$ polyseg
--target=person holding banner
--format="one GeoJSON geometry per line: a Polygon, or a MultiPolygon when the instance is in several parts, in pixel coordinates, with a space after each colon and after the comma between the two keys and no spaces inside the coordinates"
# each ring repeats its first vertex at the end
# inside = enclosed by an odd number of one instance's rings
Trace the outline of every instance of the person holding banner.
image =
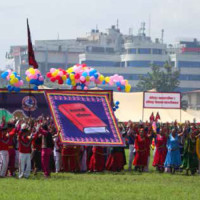
{"type": "Polygon", "coordinates": [[[50,159],[54,145],[52,135],[49,130],[47,125],[47,121],[46,123],[45,121],[41,128],[40,126],[39,132],[42,136],[42,146],[41,159],[42,167],[44,174],[44,175],[46,178],[50,177],[50,159]]]}
{"type": "Polygon", "coordinates": [[[92,149],[92,155],[90,159],[89,170],[91,172],[100,172],[104,171],[105,167],[105,158],[104,147],[98,146],[94,146],[92,149]]]}
{"type": "Polygon", "coordinates": [[[127,125],[127,134],[128,138],[129,150],[129,161],[128,170],[131,171],[132,167],[133,160],[134,158],[135,150],[134,146],[135,136],[138,131],[137,125],[134,126],[134,125],[130,120],[127,125]]]}
{"type": "Polygon", "coordinates": [[[15,176],[15,145],[16,147],[15,140],[16,142],[15,137],[15,135],[16,131],[14,122],[9,122],[7,126],[8,128],[7,133],[8,131],[9,136],[8,149],[9,154],[9,158],[8,171],[11,173],[8,175],[12,176],[15,176]]]}
{"type": "Polygon", "coordinates": [[[80,157],[79,159],[80,152],[80,148],[79,146],[75,146],[64,144],[62,146],[61,156],[62,154],[62,160],[63,170],[66,172],[76,172],[80,171],[80,157]]]}
{"type": "Polygon", "coordinates": [[[4,128],[3,126],[0,132],[0,178],[2,178],[6,176],[7,169],[8,167],[9,159],[8,146],[9,138],[9,134],[7,133],[7,129],[4,123],[4,128]]]}
{"type": "Polygon", "coordinates": [[[18,134],[19,148],[19,179],[23,178],[29,178],[31,170],[31,144],[33,137],[33,136],[28,129],[27,123],[26,125],[24,122],[21,126],[21,130],[18,134]]]}

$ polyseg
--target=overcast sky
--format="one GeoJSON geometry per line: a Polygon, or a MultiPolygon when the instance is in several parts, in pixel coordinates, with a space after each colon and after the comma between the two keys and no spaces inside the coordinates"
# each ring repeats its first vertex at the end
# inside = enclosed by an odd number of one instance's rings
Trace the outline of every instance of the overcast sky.
{"type": "Polygon", "coordinates": [[[28,16],[33,42],[36,40],[53,39],[57,39],[58,34],[59,32],[60,39],[76,38],[78,36],[83,36],[97,25],[101,32],[113,24],[116,24],[116,20],[119,19],[119,26],[123,34],[128,34],[129,27],[133,28],[133,33],[137,33],[139,27],[142,21],[146,21],[147,35],[149,32],[149,21],[151,21],[151,35],[153,39],[161,36],[161,29],[165,29],[164,41],[168,43],[172,43],[178,38],[191,38],[195,37],[200,39],[200,1],[198,0],[33,0],[8,0],[4,1],[1,1],[0,8],[0,68],[5,64],[5,54],[11,45],[18,45],[27,44],[26,19],[28,16]]]}

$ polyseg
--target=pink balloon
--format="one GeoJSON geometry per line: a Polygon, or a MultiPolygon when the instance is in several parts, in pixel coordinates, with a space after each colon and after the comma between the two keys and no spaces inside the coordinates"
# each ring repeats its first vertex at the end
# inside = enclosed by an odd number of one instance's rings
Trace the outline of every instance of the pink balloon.
{"type": "Polygon", "coordinates": [[[9,75],[5,78],[9,81],[10,77],[9,75]]]}
{"type": "Polygon", "coordinates": [[[23,80],[20,80],[19,82],[21,87],[23,84],[23,80]]]}
{"type": "Polygon", "coordinates": [[[88,87],[86,86],[85,85],[84,90],[88,90],[88,87]]]}
{"type": "Polygon", "coordinates": [[[120,76],[118,77],[119,81],[120,81],[124,79],[123,76],[120,76]]]}
{"type": "Polygon", "coordinates": [[[37,74],[34,74],[33,77],[33,79],[37,79],[38,78],[37,74]]]}
{"type": "Polygon", "coordinates": [[[56,69],[55,68],[51,68],[50,71],[52,74],[56,69]]]}
{"type": "Polygon", "coordinates": [[[90,81],[93,82],[94,82],[95,78],[93,75],[91,78],[90,76],[90,81]]]}
{"type": "Polygon", "coordinates": [[[28,76],[30,80],[33,79],[34,79],[35,75],[30,75],[28,76]]]}
{"type": "Polygon", "coordinates": [[[63,72],[61,71],[59,71],[58,75],[62,77],[63,76],[63,72]]]}
{"type": "Polygon", "coordinates": [[[83,83],[85,81],[85,77],[83,76],[81,76],[80,79],[83,83]]]}
{"type": "Polygon", "coordinates": [[[121,85],[125,85],[126,83],[126,81],[125,80],[121,80],[121,85]]]}
{"type": "Polygon", "coordinates": [[[19,81],[16,83],[14,83],[15,88],[16,87],[20,87],[20,82],[19,81]]]}
{"type": "Polygon", "coordinates": [[[40,71],[37,69],[35,69],[35,74],[40,74],[40,71]]]}
{"type": "Polygon", "coordinates": [[[111,85],[111,87],[114,83],[114,82],[110,80],[109,85],[111,85]]]}
{"type": "Polygon", "coordinates": [[[43,76],[39,76],[39,81],[43,81],[44,80],[43,76]]]}
{"type": "Polygon", "coordinates": [[[90,82],[88,81],[86,81],[85,84],[87,86],[89,86],[90,82]]]}

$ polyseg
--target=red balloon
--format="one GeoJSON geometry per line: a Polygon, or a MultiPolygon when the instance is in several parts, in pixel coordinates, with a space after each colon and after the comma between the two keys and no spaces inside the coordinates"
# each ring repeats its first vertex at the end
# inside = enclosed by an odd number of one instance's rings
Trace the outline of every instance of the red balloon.
{"type": "Polygon", "coordinates": [[[79,79],[80,78],[80,74],[75,74],[75,79],[79,79]]]}
{"type": "Polygon", "coordinates": [[[76,90],[77,88],[78,87],[74,86],[73,85],[72,90],[76,90]]]}
{"type": "Polygon", "coordinates": [[[51,77],[50,80],[51,82],[55,82],[56,80],[56,78],[55,77],[51,77]]]}
{"type": "Polygon", "coordinates": [[[58,81],[58,84],[63,84],[63,81],[61,77],[58,81]]]}
{"type": "Polygon", "coordinates": [[[55,79],[59,81],[60,80],[60,76],[58,74],[55,78],[57,78],[55,79]]]}
{"type": "Polygon", "coordinates": [[[118,89],[116,90],[121,91],[121,88],[119,87],[116,88],[118,89]]]}
{"type": "Polygon", "coordinates": [[[50,72],[49,72],[45,75],[49,78],[53,77],[52,76],[50,72]]]}

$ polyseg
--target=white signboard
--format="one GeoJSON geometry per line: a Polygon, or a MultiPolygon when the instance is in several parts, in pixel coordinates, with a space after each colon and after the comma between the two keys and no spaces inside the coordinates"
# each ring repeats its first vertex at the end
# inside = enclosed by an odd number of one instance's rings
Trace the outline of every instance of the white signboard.
{"type": "Polygon", "coordinates": [[[144,105],[143,103],[144,108],[151,108],[174,109],[180,109],[181,107],[181,97],[180,93],[168,93],[150,92],[144,92],[144,105]]]}

